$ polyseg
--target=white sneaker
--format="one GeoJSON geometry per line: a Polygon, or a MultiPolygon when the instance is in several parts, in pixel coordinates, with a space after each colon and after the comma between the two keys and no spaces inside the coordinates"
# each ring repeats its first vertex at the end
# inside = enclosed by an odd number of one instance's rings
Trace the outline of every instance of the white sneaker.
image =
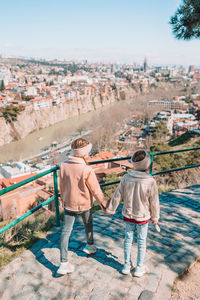
{"type": "Polygon", "coordinates": [[[83,248],[83,252],[87,253],[88,254],[92,254],[96,253],[97,250],[95,246],[93,245],[88,245],[88,244],[83,248]]]}
{"type": "Polygon", "coordinates": [[[147,273],[148,270],[147,270],[146,266],[141,266],[143,267],[136,267],[135,272],[134,270],[133,276],[137,277],[141,277],[142,276],[146,273],[147,273]]]}
{"type": "Polygon", "coordinates": [[[133,268],[133,266],[132,265],[124,264],[124,265],[121,272],[122,272],[122,274],[126,275],[130,274],[130,273],[133,268]]]}
{"type": "Polygon", "coordinates": [[[75,268],[74,265],[68,262],[61,262],[59,269],[57,270],[57,274],[59,274],[63,275],[68,273],[72,273],[73,272],[75,268]]]}

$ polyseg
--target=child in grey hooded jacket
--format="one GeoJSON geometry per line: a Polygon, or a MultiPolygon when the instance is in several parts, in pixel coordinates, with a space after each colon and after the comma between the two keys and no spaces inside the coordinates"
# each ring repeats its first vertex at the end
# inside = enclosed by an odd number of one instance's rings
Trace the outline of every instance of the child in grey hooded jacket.
{"type": "Polygon", "coordinates": [[[131,161],[135,170],[127,172],[123,177],[119,185],[111,199],[107,207],[106,212],[111,215],[114,214],[121,200],[123,200],[123,208],[122,210],[123,218],[126,224],[124,246],[124,265],[122,271],[123,274],[129,274],[132,268],[131,255],[131,247],[133,242],[134,234],[137,233],[137,245],[138,249],[137,260],[137,265],[134,272],[134,276],[139,277],[146,273],[147,268],[143,265],[146,251],[146,241],[148,228],[148,224],[151,220],[154,225],[158,225],[159,214],[160,210],[159,203],[159,198],[157,185],[155,179],[147,173],[151,163],[150,154],[145,150],[138,150],[131,156],[131,161]]]}

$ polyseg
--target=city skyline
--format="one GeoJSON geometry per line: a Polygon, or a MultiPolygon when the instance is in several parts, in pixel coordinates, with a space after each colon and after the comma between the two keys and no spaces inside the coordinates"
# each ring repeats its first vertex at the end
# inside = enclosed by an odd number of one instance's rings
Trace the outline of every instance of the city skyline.
{"type": "Polygon", "coordinates": [[[4,55],[10,55],[41,58],[52,59],[81,60],[86,59],[89,61],[129,63],[143,63],[146,56],[149,64],[157,64],[200,65],[200,58],[199,54],[200,44],[200,40],[184,41],[179,41],[174,38],[169,23],[170,18],[174,13],[180,4],[181,0],[171,0],[163,2],[157,0],[140,2],[127,0],[94,1],[88,0],[85,1],[77,0],[73,2],[61,0],[55,1],[24,0],[18,1],[11,0],[1,3],[3,13],[0,20],[0,26],[4,29],[1,34],[0,47],[0,53],[4,55]]]}

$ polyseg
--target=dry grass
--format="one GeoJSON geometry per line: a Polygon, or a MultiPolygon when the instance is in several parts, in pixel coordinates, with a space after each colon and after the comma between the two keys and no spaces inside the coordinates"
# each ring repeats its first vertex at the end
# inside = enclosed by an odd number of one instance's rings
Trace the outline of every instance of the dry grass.
{"type": "MultiPolygon", "coordinates": [[[[30,248],[37,240],[41,238],[44,233],[48,231],[51,227],[56,225],[55,218],[53,215],[46,212],[42,209],[41,209],[33,215],[24,220],[8,230],[0,236],[0,267],[1,267],[7,264],[22,253],[26,249],[30,248]]],[[[0,228],[11,222],[11,220],[0,223],[0,228]]]]}
{"type": "Polygon", "coordinates": [[[159,184],[158,188],[159,194],[160,194],[164,193],[169,192],[176,189],[176,186],[168,184],[168,183],[164,184],[159,184]]]}
{"type": "MultiPolygon", "coordinates": [[[[29,248],[38,240],[45,235],[48,230],[52,227],[56,225],[55,215],[53,215],[47,211],[40,209],[35,213],[8,230],[0,236],[0,268],[4,266],[20,255],[24,251],[29,248]]],[[[100,209],[98,203],[94,203],[93,210],[94,212],[100,209]]],[[[0,228],[10,223],[12,220],[0,223],[0,228]]],[[[63,213],[60,213],[61,221],[63,218],[63,213]]]]}

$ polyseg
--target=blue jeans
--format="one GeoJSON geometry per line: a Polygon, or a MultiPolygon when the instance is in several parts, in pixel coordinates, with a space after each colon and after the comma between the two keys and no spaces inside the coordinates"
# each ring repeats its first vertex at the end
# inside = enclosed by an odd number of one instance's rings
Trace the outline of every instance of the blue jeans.
{"type": "Polygon", "coordinates": [[[146,241],[148,229],[148,223],[141,225],[133,223],[126,222],[125,234],[124,247],[124,258],[125,264],[131,264],[131,249],[134,239],[134,235],[137,235],[137,246],[138,250],[137,257],[137,266],[142,268],[146,251],[146,241]]]}
{"type": "Polygon", "coordinates": [[[77,217],[81,216],[82,219],[84,224],[87,241],[88,244],[91,245],[94,243],[93,238],[93,226],[92,213],[92,209],[85,211],[76,211],[78,212],[70,211],[64,209],[64,224],[61,235],[60,248],[61,263],[62,262],[67,262],[68,260],[68,248],[69,238],[71,234],[73,227],[76,216],[77,217]]]}

